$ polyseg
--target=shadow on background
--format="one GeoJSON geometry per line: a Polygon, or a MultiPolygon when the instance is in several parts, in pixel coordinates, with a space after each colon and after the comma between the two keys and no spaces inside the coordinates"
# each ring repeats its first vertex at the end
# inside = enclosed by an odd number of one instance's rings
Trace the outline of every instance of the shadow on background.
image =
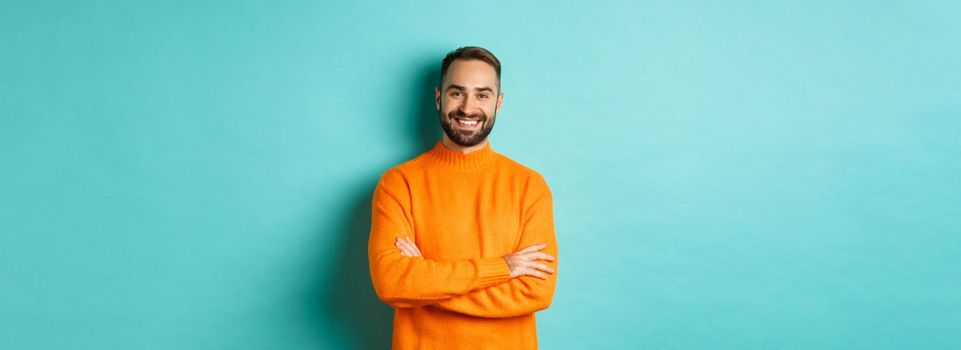
{"type": "MultiPolygon", "coordinates": [[[[332,278],[329,282],[326,295],[313,296],[322,304],[318,309],[326,309],[330,317],[339,323],[339,328],[348,333],[344,335],[361,349],[389,349],[391,345],[393,309],[378,299],[374,291],[370,276],[367,249],[371,217],[371,199],[380,174],[370,174],[360,192],[347,206],[344,224],[335,228],[343,237],[343,245],[337,251],[342,253],[328,272],[332,278]]],[[[432,148],[441,137],[434,100],[434,89],[439,79],[439,64],[432,60],[420,65],[413,80],[416,93],[411,97],[416,99],[408,115],[412,116],[411,128],[405,132],[411,136],[411,145],[397,148],[416,150],[416,154],[405,155],[391,164],[383,164],[383,171],[432,148]]]]}

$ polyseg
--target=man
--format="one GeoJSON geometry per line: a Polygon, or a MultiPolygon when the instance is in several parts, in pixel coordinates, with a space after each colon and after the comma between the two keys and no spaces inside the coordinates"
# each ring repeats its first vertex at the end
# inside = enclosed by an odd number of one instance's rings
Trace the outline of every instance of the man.
{"type": "Polygon", "coordinates": [[[537,340],[534,312],[545,309],[551,304],[555,290],[558,248],[554,230],[552,193],[540,174],[494,151],[488,140],[504,96],[500,88],[500,62],[492,53],[480,47],[463,47],[449,53],[442,62],[440,84],[435,90],[435,100],[444,136],[432,149],[383,173],[374,192],[368,252],[371,276],[377,297],[394,308],[392,345],[394,349],[537,349],[537,340]]]}

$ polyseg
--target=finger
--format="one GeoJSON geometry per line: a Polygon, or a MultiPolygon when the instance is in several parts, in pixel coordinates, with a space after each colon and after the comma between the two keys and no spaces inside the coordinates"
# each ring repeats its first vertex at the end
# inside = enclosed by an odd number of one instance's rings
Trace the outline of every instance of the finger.
{"type": "Polygon", "coordinates": [[[541,263],[538,263],[536,262],[531,264],[534,268],[553,274],[552,273],[556,272],[553,269],[541,263]]]}
{"type": "Polygon", "coordinates": [[[407,256],[409,256],[413,255],[413,254],[410,248],[402,241],[399,241],[394,244],[407,256]]]}
{"type": "Polygon", "coordinates": [[[409,241],[409,244],[408,244],[412,249],[415,252],[420,253],[419,249],[416,244],[413,241],[409,241]]]}
{"type": "Polygon", "coordinates": [[[514,253],[515,254],[523,254],[535,251],[542,249],[547,246],[545,245],[547,244],[536,244],[524,248],[514,253]]]}
{"type": "Polygon", "coordinates": [[[421,254],[415,243],[408,237],[404,237],[406,238],[407,245],[411,252],[415,256],[421,256],[421,254]]]}
{"type": "Polygon", "coordinates": [[[548,254],[541,252],[535,252],[533,253],[529,253],[524,256],[530,260],[534,260],[538,259],[550,261],[555,261],[554,257],[548,254]]]}
{"type": "Polygon", "coordinates": [[[543,279],[547,279],[548,277],[547,275],[541,272],[534,270],[529,270],[524,274],[539,278],[543,279]]]}
{"type": "Polygon", "coordinates": [[[543,244],[537,244],[528,246],[514,253],[516,254],[523,254],[536,251],[544,248],[547,245],[542,243],[543,244]]]}

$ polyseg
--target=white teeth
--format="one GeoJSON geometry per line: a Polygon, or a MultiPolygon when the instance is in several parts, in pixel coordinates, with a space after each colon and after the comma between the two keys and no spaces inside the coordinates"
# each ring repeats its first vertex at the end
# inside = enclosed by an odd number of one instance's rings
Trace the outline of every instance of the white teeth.
{"type": "Polygon", "coordinates": [[[474,125],[478,123],[478,121],[474,120],[473,121],[469,121],[457,120],[459,124],[464,125],[474,125]]]}

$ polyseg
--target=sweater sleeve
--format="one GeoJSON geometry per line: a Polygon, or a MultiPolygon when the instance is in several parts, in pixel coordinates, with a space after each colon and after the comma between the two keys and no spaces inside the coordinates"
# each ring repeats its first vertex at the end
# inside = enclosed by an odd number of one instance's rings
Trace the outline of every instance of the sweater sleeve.
{"type": "Polygon", "coordinates": [[[526,212],[521,239],[515,251],[533,244],[547,243],[546,247],[540,250],[556,258],[553,262],[540,259],[536,260],[550,267],[556,271],[545,279],[525,275],[512,279],[508,282],[473,291],[441,301],[432,306],[476,317],[498,318],[513,317],[528,314],[545,309],[550,306],[555,292],[558,269],[558,246],[553,221],[553,197],[546,184],[542,184],[539,194],[526,212]]]}
{"type": "Polygon", "coordinates": [[[381,178],[373,194],[371,229],[368,244],[368,253],[370,273],[375,291],[379,299],[396,308],[415,307],[434,303],[481,288],[487,287],[510,280],[510,274],[506,262],[502,257],[478,258],[456,261],[439,261],[417,257],[405,257],[395,245],[395,237],[411,236],[415,238],[410,219],[410,199],[404,179],[396,172],[389,170],[381,178]]]}

